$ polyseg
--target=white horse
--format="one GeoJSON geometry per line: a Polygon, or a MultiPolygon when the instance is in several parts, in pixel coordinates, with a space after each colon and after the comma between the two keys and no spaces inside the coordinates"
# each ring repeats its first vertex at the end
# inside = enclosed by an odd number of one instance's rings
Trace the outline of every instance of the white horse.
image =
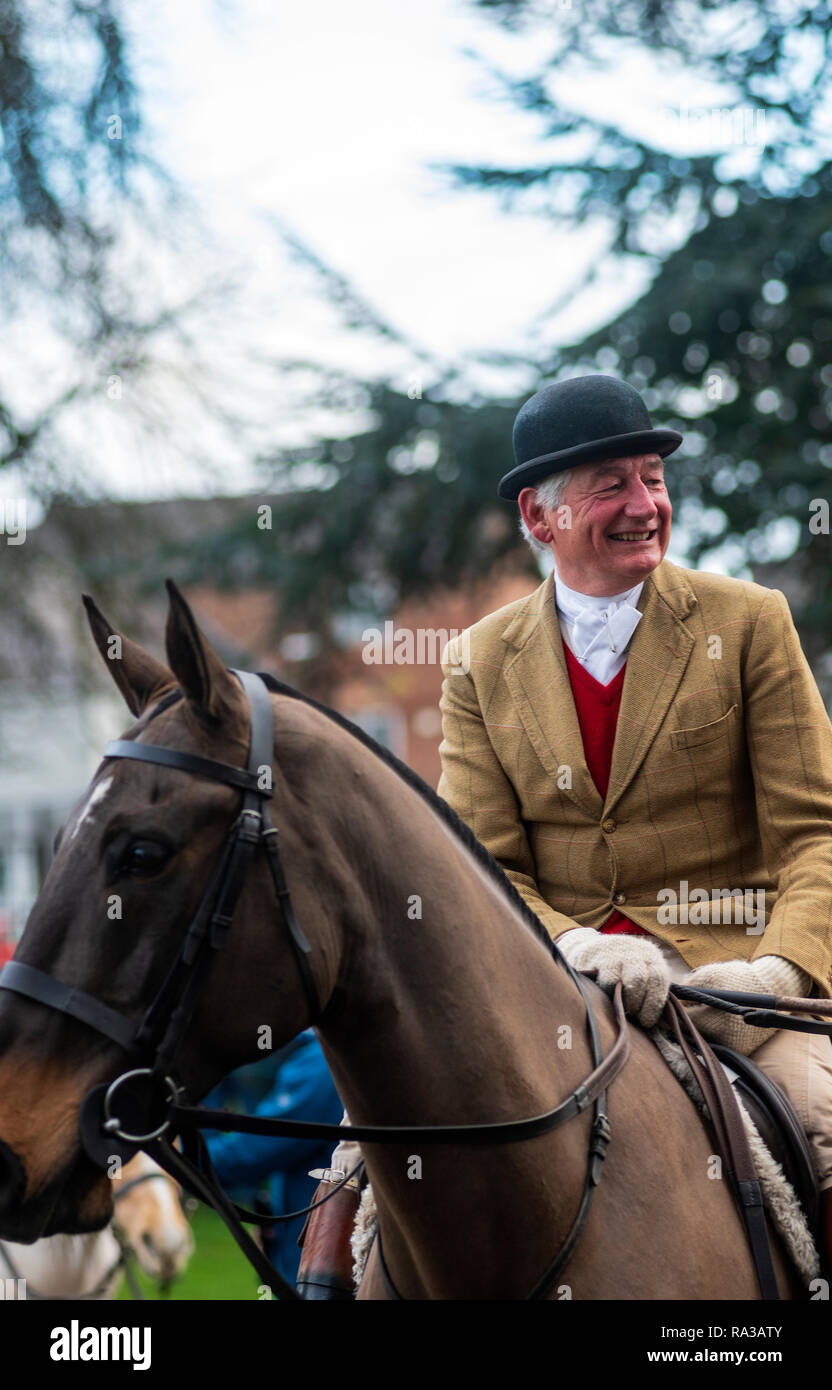
{"type": "Polygon", "coordinates": [[[195,1247],[190,1224],[180,1205],[178,1185],[141,1150],[123,1169],[121,1177],[113,1179],[116,1213],[111,1224],[100,1231],[77,1235],[53,1235],[26,1245],[0,1240],[0,1280],[25,1280],[26,1299],[114,1300],[123,1271],[127,1277],[134,1297],[141,1297],[130,1262],[134,1256],[144,1273],[158,1281],[164,1290],[182,1273],[195,1247]]]}

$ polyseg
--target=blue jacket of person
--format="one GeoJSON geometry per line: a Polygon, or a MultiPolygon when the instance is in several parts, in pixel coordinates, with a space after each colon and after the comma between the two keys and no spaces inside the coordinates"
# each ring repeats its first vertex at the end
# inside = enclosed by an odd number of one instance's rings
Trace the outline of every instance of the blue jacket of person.
{"type": "MultiPolygon", "coordinates": [[[[310,1168],[328,1168],[336,1140],[300,1139],[278,1136],[269,1137],[204,1130],[205,1138],[219,1181],[235,1200],[251,1208],[255,1195],[267,1186],[271,1210],[276,1214],[302,1209],[312,1202],[317,1182],[308,1176],[310,1168]]],[[[278,1067],[271,1086],[252,1112],[257,1115],[339,1124],[344,1110],[314,1031],[308,1028],[277,1059],[278,1067]]],[[[304,1216],[264,1231],[265,1252],[285,1278],[294,1285],[301,1253],[296,1242],[305,1221],[304,1216]]],[[[233,1073],[202,1101],[203,1106],[234,1108],[234,1098],[250,1113],[252,1067],[233,1073]]]]}

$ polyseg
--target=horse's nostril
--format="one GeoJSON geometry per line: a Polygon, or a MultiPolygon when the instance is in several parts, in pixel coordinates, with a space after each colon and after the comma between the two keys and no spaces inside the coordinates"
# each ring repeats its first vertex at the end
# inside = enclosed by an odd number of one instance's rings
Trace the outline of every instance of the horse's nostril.
{"type": "Polygon", "coordinates": [[[26,1175],[24,1167],[13,1150],[0,1139],[0,1211],[6,1211],[22,1203],[26,1187],[26,1175]]]}

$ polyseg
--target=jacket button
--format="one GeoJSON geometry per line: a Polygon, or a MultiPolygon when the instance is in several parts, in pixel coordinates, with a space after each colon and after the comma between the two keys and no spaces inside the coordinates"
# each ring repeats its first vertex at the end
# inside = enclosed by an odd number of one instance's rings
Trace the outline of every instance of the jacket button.
{"type": "Polygon", "coordinates": [[[613,897],[613,902],[617,905],[623,905],[626,901],[626,895],[622,892],[616,892],[613,897]]]}
{"type": "Polygon", "coordinates": [[[616,820],[609,818],[602,821],[602,829],[605,833],[610,834],[614,832],[616,828],[616,820]]]}

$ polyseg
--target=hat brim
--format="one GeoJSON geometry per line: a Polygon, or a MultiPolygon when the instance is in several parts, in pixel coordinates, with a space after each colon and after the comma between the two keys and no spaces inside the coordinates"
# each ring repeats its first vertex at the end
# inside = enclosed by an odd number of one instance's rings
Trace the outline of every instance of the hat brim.
{"type": "Polygon", "coordinates": [[[656,452],[663,458],[676,451],[684,437],[676,431],[663,427],[618,435],[595,441],[586,442],[568,449],[537,457],[515,467],[500,480],[498,491],[500,497],[516,500],[521,489],[539,482],[555,473],[567,470],[581,464],[656,452]]]}

